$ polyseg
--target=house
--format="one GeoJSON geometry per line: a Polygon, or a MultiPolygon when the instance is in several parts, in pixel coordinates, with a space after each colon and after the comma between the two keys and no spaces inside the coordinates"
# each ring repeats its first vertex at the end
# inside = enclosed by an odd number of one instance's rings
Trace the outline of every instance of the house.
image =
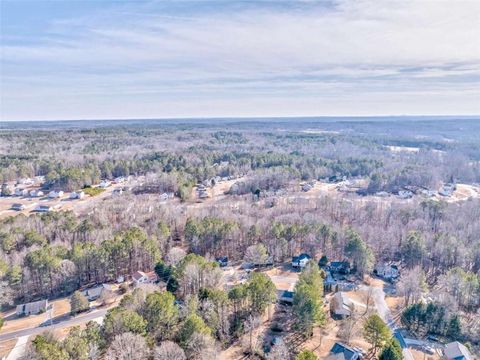
{"type": "Polygon", "coordinates": [[[82,292],[83,294],[89,301],[93,301],[99,298],[104,291],[113,292],[114,288],[109,284],[102,284],[102,285],[87,289],[82,292]]]}
{"type": "Polygon", "coordinates": [[[14,193],[17,196],[28,196],[29,194],[28,190],[27,190],[23,188],[15,188],[14,193]]]}
{"type": "Polygon", "coordinates": [[[24,178],[20,179],[16,182],[20,185],[32,185],[34,184],[34,180],[30,178],[24,178]]]}
{"type": "Polygon", "coordinates": [[[208,192],[207,194],[206,190],[202,191],[199,191],[199,194],[198,195],[200,199],[204,199],[209,197],[208,192]]]}
{"type": "Polygon", "coordinates": [[[348,317],[352,314],[354,307],[353,303],[350,299],[345,292],[336,292],[333,297],[330,304],[330,309],[332,317],[342,319],[348,317]]]}
{"type": "Polygon", "coordinates": [[[456,189],[456,186],[453,184],[446,184],[440,189],[438,193],[442,196],[449,197],[451,196],[456,189]]]}
{"type": "Polygon", "coordinates": [[[426,197],[432,197],[436,195],[436,192],[432,190],[426,189],[422,189],[421,191],[420,189],[420,194],[426,197]]]}
{"type": "Polygon", "coordinates": [[[13,195],[11,194],[15,192],[14,191],[13,187],[6,183],[4,183],[1,185],[0,194],[2,196],[8,196],[13,195]]]}
{"type": "Polygon", "coordinates": [[[23,204],[17,203],[13,203],[15,204],[12,204],[11,209],[17,211],[21,211],[25,209],[27,207],[23,204]]]}
{"type": "Polygon", "coordinates": [[[55,209],[60,207],[61,205],[59,204],[57,204],[53,206],[47,205],[40,205],[33,211],[40,212],[49,212],[55,209]]]}
{"type": "Polygon", "coordinates": [[[449,343],[445,346],[444,355],[444,359],[449,360],[474,360],[473,356],[470,352],[464,345],[457,341],[449,343]]]}
{"type": "Polygon", "coordinates": [[[388,264],[380,263],[375,266],[374,273],[378,276],[385,279],[385,280],[392,281],[398,278],[399,276],[399,271],[397,266],[393,264],[388,264]]]}
{"type": "Polygon", "coordinates": [[[73,200],[74,199],[83,199],[85,197],[85,193],[82,191],[78,191],[80,192],[74,192],[70,193],[70,194],[69,198],[73,200]]]}
{"type": "Polygon", "coordinates": [[[153,271],[147,272],[137,271],[132,275],[132,279],[135,286],[137,286],[141,284],[152,284],[158,281],[158,278],[157,274],[153,271]]]}
{"type": "Polygon", "coordinates": [[[293,304],[294,293],[293,291],[285,290],[277,290],[277,297],[279,302],[282,303],[293,304]]]}
{"type": "Polygon", "coordinates": [[[336,342],[330,351],[330,355],[325,359],[332,360],[357,360],[362,359],[363,353],[361,349],[353,347],[349,347],[341,343],[336,342]]]}
{"type": "Polygon", "coordinates": [[[24,304],[17,305],[16,310],[17,317],[18,316],[24,316],[33,315],[45,312],[48,308],[48,300],[44,299],[46,300],[41,300],[24,304]]]}
{"type": "Polygon", "coordinates": [[[104,189],[110,186],[111,184],[111,182],[107,180],[102,180],[100,184],[99,183],[98,187],[104,189]]]}
{"type": "Polygon", "coordinates": [[[224,267],[228,266],[228,257],[218,257],[217,259],[216,257],[216,262],[218,263],[220,267],[224,267]]]}
{"type": "Polygon", "coordinates": [[[331,262],[329,268],[330,269],[332,273],[349,274],[351,270],[350,265],[350,263],[346,261],[333,261],[335,262],[331,262]]]}
{"type": "Polygon", "coordinates": [[[169,194],[167,193],[162,193],[160,196],[160,201],[165,201],[169,199],[169,194]]]}
{"type": "Polygon", "coordinates": [[[414,194],[409,190],[400,190],[398,193],[398,197],[402,199],[408,199],[412,198],[414,194]]]}
{"type": "Polygon", "coordinates": [[[291,263],[292,267],[297,268],[303,269],[311,259],[311,256],[305,253],[303,253],[298,256],[296,256],[292,257],[292,261],[291,263]]]}
{"type": "Polygon", "coordinates": [[[311,184],[307,183],[305,184],[304,184],[301,186],[302,190],[302,191],[306,192],[310,191],[313,187],[311,184]]]}
{"type": "Polygon", "coordinates": [[[30,191],[30,197],[40,197],[44,196],[44,192],[43,192],[40,190],[34,190],[30,191]]]}
{"type": "Polygon", "coordinates": [[[59,198],[63,196],[64,194],[64,192],[62,191],[51,191],[48,193],[48,197],[51,198],[59,198]]]}

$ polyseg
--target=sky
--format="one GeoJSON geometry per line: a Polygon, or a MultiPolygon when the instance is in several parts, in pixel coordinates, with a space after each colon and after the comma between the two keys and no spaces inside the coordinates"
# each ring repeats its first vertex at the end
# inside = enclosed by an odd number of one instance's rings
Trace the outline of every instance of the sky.
{"type": "Polygon", "coordinates": [[[209,117],[418,115],[480,115],[480,1],[404,0],[376,0],[218,1],[160,0],[152,1],[92,0],[0,0],[1,26],[0,120],[117,119],[209,117]]]}

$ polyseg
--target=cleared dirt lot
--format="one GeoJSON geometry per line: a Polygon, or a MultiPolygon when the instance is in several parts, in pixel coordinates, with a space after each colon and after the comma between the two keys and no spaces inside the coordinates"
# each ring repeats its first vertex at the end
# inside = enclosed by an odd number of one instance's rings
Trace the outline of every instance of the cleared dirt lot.
{"type": "MultiPolygon", "coordinates": [[[[24,317],[18,317],[14,311],[10,311],[6,313],[1,313],[1,317],[5,319],[5,323],[0,331],[0,334],[12,332],[18,330],[37,327],[43,323],[47,320],[47,313],[40,314],[36,315],[32,315],[24,317]]],[[[53,306],[53,310],[52,317],[55,319],[70,314],[70,305],[69,298],[65,297],[49,302],[50,305],[53,306]]]]}
{"type": "Polygon", "coordinates": [[[298,280],[298,273],[290,269],[290,267],[288,264],[283,266],[270,269],[265,272],[271,279],[278,291],[279,290],[288,290],[292,291],[294,289],[295,285],[298,280]]]}
{"type": "Polygon", "coordinates": [[[0,342],[0,359],[3,359],[3,357],[6,357],[14,347],[17,342],[17,339],[10,339],[12,340],[8,340],[0,342]]]}

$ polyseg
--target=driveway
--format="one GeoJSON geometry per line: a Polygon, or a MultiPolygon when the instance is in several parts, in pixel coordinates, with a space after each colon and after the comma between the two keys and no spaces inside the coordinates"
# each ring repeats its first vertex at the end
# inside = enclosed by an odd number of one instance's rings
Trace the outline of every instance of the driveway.
{"type": "MultiPolygon", "coordinates": [[[[383,287],[369,286],[364,285],[360,287],[360,289],[368,292],[370,290],[377,309],[378,314],[382,319],[389,327],[394,334],[396,328],[395,321],[394,321],[390,310],[385,300],[385,293],[383,287]]],[[[414,360],[414,358],[408,347],[402,345],[402,350],[403,358],[407,360],[414,360]]]]}

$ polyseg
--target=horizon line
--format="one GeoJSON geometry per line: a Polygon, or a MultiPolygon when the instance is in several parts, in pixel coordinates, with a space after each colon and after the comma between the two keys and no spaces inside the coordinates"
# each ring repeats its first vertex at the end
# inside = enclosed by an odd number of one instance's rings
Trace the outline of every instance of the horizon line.
{"type": "Polygon", "coordinates": [[[444,114],[440,115],[436,114],[412,114],[369,115],[325,115],[273,116],[212,116],[190,117],[170,117],[136,118],[96,118],[74,119],[30,119],[0,120],[0,123],[9,122],[68,122],[91,121],[164,121],[185,120],[189,121],[204,120],[244,120],[267,119],[350,119],[355,118],[359,119],[374,118],[434,118],[438,119],[443,118],[453,118],[457,117],[463,119],[476,118],[480,118],[480,113],[478,114],[470,114],[466,115],[456,114],[444,114]]]}

